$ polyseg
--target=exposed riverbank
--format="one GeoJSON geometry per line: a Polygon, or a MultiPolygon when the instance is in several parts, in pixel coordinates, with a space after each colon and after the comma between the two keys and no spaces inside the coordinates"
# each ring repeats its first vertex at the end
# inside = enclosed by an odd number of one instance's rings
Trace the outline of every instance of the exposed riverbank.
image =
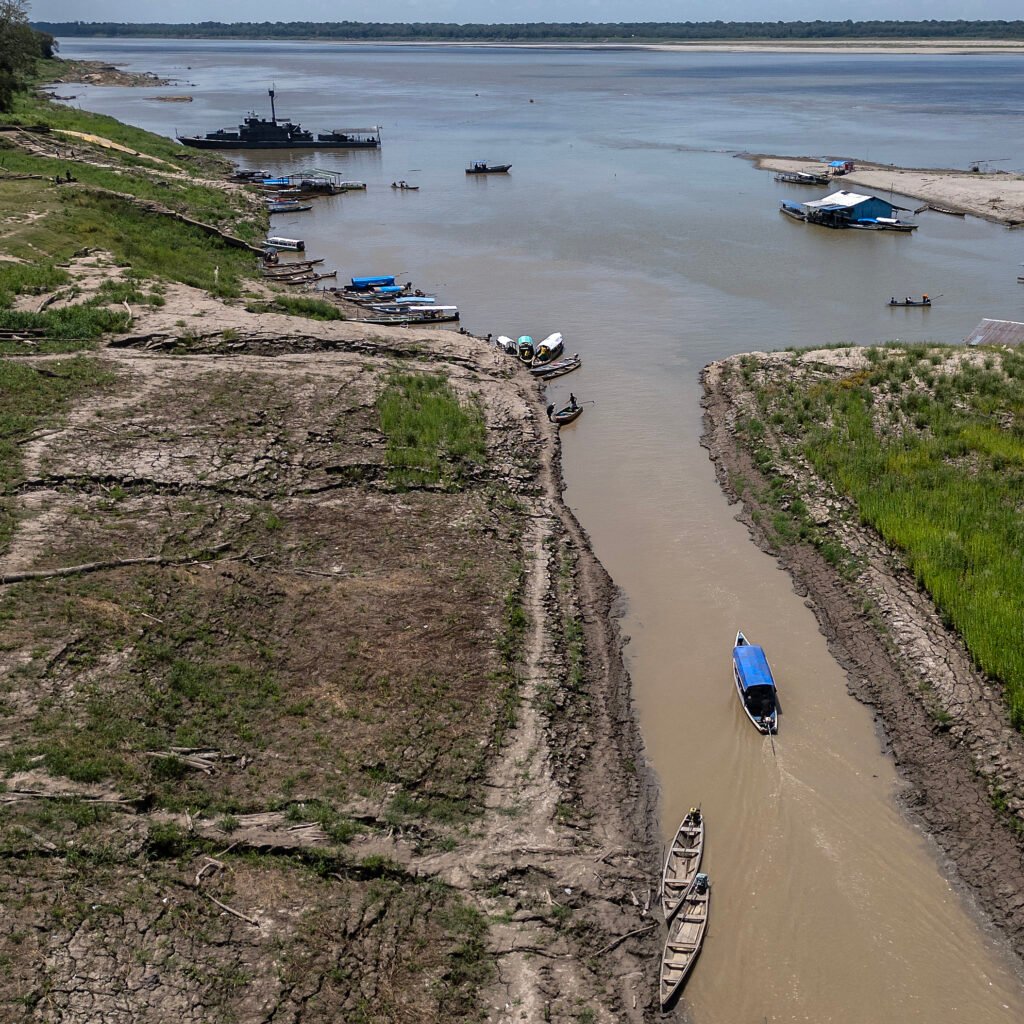
{"type": "MultiPolygon", "coordinates": [[[[777,555],[817,617],[834,655],[848,672],[850,692],[873,708],[889,749],[912,788],[903,802],[908,813],[921,823],[953,865],[959,879],[1020,957],[1024,952],[1024,738],[1011,725],[1001,686],[979,672],[959,636],[946,624],[899,554],[862,523],[856,507],[818,474],[801,451],[801,432],[794,429],[788,398],[831,382],[861,387],[872,369],[869,350],[852,348],[799,353],[754,353],[711,364],[703,371],[706,444],[725,493],[744,504],[740,516],[762,548],[777,555]]],[[[935,349],[939,370],[952,374],[975,361],[980,367],[990,356],[973,350],[935,349]]]]}
{"type": "Polygon", "coordinates": [[[236,229],[253,206],[214,179],[172,165],[183,155],[134,131],[131,146],[173,166],[140,170],[135,157],[87,140],[58,155],[76,180],[57,185],[33,137],[0,142],[23,172],[0,183],[13,216],[0,229],[11,321],[24,331],[0,361],[5,394],[24,398],[23,418],[5,426],[2,685],[0,882],[5,956],[0,1002],[50,1020],[340,1019],[643,1021],[654,1018],[660,927],[653,913],[659,864],[653,783],[645,765],[614,617],[615,590],[562,498],[557,437],[534,379],[480,340],[448,331],[388,328],[254,311],[268,298],[251,257],[172,213],[236,229]],[[64,216],[89,217],[95,204],[120,226],[110,243],[139,237],[140,256],[92,248],[58,230],[64,216]],[[104,333],[94,342],[60,340],[56,320],[81,307],[104,333]],[[426,398],[466,443],[422,442],[426,398]],[[180,255],[160,270],[154,260],[163,247],[180,255]],[[205,289],[180,280],[210,274],[205,289]],[[164,208],[146,199],[159,184],[164,208]]]}
{"type": "MultiPolygon", "coordinates": [[[[948,169],[926,169],[904,168],[867,162],[854,158],[855,170],[834,180],[831,187],[835,189],[848,189],[852,186],[862,186],[875,193],[895,193],[1013,227],[1024,223],[1024,175],[1005,173],[987,173],[948,169]]],[[[823,159],[786,157],[757,154],[742,154],[760,169],[781,172],[806,172],[823,173],[827,167],[823,159]]]]}

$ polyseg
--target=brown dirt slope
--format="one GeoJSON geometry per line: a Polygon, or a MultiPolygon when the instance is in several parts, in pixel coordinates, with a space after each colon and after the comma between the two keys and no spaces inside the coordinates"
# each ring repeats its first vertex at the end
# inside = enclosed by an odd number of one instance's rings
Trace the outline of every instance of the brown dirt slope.
{"type": "MultiPolygon", "coordinates": [[[[444,332],[393,330],[244,313],[183,287],[169,287],[166,306],[137,312],[132,332],[92,357],[104,371],[70,408],[21,440],[21,471],[7,493],[17,518],[13,540],[0,558],[0,781],[0,1016],[41,1022],[537,1020],[652,1020],[658,929],[649,912],[657,867],[651,796],[611,612],[614,590],[560,497],[555,436],[533,383],[479,341],[444,332]],[[376,402],[395,374],[438,375],[487,421],[487,458],[458,468],[451,485],[394,486],[376,402]]],[[[66,372],[62,356],[17,359],[49,375],[66,372]]]]}

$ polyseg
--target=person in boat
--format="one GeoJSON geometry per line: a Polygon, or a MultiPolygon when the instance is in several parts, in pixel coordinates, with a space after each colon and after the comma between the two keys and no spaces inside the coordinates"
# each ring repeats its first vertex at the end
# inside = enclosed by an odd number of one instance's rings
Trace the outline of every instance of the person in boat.
{"type": "Polygon", "coordinates": [[[922,303],[927,305],[930,304],[930,299],[928,295],[923,293],[922,298],[922,303]]]}
{"type": "Polygon", "coordinates": [[[693,825],[698,826],[701,824],[701,813],[699,808],[695,807],[691,807],[687,816],[689,820],[693,825]]]}
{"type": "Polygon", "coordinates": [[[578,407],[577,399],[573,393],[570,393],[569,400],[571,410],[575,411],[578,407]]]}
{"type": "Polygon", "coordinates": [[[896,304],[896,300],[894,296],[891,296],[889,303],[890,305],[894,305],[896,304]]]}

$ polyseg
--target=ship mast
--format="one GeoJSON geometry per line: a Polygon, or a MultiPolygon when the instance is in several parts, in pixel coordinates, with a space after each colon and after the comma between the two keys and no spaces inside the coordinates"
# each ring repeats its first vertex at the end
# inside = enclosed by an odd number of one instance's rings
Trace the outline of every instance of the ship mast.
{"type": "Polygon", "coordinates": [[[276,124],[276,116],[274,100],[275,98],[275,89],[276,88],[272,87],[268,90],[271,103],[271,107],[272,117],[271,119],[272,123],[276,124]]]}

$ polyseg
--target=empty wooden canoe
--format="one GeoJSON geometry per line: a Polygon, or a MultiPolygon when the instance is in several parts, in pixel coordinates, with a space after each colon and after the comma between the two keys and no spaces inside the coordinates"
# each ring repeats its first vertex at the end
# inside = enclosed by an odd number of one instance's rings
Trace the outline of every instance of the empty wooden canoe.
{"type": "Polygon", "coordinates": [[[698,873],[693,883],[669,925],[668,935],[664,949],[660,983],[660,998],[662,1010],[668,1009],[678,996],[700,952],[707,927],[710,897],[710,883],[707,875],[698,873]]]}

